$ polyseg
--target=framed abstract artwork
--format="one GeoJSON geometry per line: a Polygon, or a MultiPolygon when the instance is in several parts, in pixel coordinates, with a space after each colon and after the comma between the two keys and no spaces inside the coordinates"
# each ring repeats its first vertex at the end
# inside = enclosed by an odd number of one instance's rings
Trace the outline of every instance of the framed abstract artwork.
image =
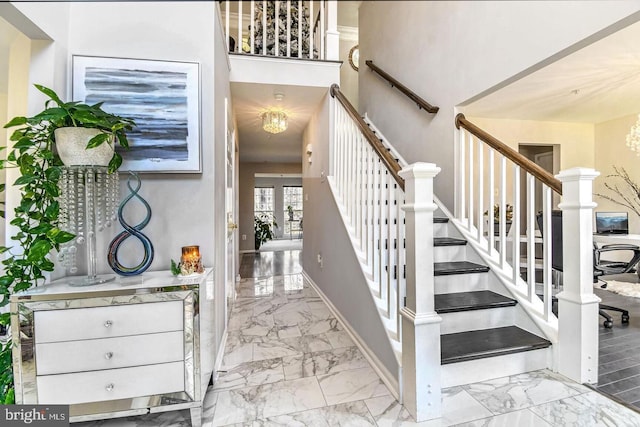
{"type": "Polygon", "coordinates": [[[74,55],[72,59],[72,99],[90,104],[102,102],[105,111],[132,119],[137,123],[135,129],[127,134],[130,146],[128,150],[116,147],[124,159],[120,171],[131,171],[147,173],[202,173],[200,132],[199,63],[84,56],[74,55]]]}

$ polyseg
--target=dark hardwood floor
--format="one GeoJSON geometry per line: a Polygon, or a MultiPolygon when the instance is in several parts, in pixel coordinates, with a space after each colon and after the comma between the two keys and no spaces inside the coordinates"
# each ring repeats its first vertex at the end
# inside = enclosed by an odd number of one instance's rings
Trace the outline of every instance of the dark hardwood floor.
{"type": "Polygon", "coordinates": [[[302,264],[301,250],[286,250],[283,251],[246,253],[242,255],[240,270],[240,276],[243,278],[254,278],[295,274],[302,272],[301,262],[302,264]]]}
{"type": "MultiPolygon", "coordinates": [[[[594,292],[602,299],[602,303],[628,310],[630,315],[630,323],[621,325],[620,314],[612,311],[608,312],[614,317],[614,326],[610,329],[603,328],[601,316],[599,324],[599,377],[596,389],[626,403],[640,412],[640,298],[622,296],[606,290],[595,288],[594,292]]],[[[636,273],[628,273],[603,277],[604,280],[613,280],[637,283],[640,288],[640,282],[636,273]]]]}

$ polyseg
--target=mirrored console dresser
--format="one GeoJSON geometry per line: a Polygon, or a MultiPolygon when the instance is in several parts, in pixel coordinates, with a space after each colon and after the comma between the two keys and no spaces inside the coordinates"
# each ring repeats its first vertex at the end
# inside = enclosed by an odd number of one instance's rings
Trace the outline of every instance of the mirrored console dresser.
{"type": "Polygon", "coordinates": [[[193,427],[201,426],[202,404],[214,367],[214,329],[213,308],[214,290],[212,269],[207,269],[203,274],[192,277],[174,277],[167,271],[145,273],[139,276],[119,277],[115,281],[93,286],[72,286],[64,279],[11,296],[10,303],[16,404],[70,404],[70,421],[77,422],[174,410],[189,409],[193,427]]]}

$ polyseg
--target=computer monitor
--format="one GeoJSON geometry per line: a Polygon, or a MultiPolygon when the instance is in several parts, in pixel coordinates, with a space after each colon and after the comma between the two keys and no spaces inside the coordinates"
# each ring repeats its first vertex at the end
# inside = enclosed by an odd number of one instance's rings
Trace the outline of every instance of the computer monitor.
{"type": "Polygon", "coordinates": [[[628,234],[628,212],[595,212],[596,228],[596,234],[628,234]]]}

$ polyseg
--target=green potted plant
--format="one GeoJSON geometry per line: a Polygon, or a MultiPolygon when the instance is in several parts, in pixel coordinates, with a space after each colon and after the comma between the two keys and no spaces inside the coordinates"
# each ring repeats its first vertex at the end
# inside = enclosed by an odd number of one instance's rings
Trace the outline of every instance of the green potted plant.
{"type": "MultiPolygon", "coordinates": [[[[73,239],[73,234],[63,231],[58,227],[59,207],[57,199],[59,195],[58,182],[63,164],[55,149],[58,142],[55,130],[65,127],[90,128],[97,133],[83,144],[88,150],[108,144],[109,139],[117,139],[121,146],[128,146],[125,132],[133,128],[134,121],[103,112],[100,104],[88,105],[77,102],[63,102],[53,90],[36,84],[37,89],[49,97],[43,111],[32,117],[17,117],[8,122],[4,128],[20,126],[10,137],[13,145],[6,158],[0,161],[0,169],[17,168],[21,174],[12,184],[20,189],[21,198],[14,211],[16,216],[10,223],[19,230],[11,238],[15,245],[9,246],[0,246],[0,253],[5,253],[7,257],[3,261],[4,275],[0,277],[0,306],[7,306],[11,294],[45,283],[45,273],[53,271],[55,266],[50,258],[51,250],[60,250],[60,245],[73,239]]],[[[0,345],[0,404],[14,404],[11,338],[0,345]]],[[[121,164],[121,157],[115,153],[111,153],[108,164],[109,170],[114,172],[121,164]]],[[[6,326],[10,324],[10,313],[2,313],[0,317],[0,324],[6,326]]],[[[3,183],[0,191],[6,190],[3,183]]]]}
{"type": "Polygon", "coordinates": [[[255,246],[255,250],[257,251],[263,243],[274,238],[274,232],[273,227],[277,227],[277,224],[275,220],[272,215],[262,214],[258,215],[255,215],[254,220],[255,246]]]}
{"type": "Polygon", "coordinates": [[[125,133],[131,131],[135,125],[133,120],[106,112],[102,108],[102,103],[90,105],[74,101],[64,103],[52,89],[39,85],[34,86],[49,98],[45,103],[45,110],[32,117],[16,117],[6,124],[5,128],[24,125],[25,127],[16,131],[18,144],[25,138],[47,144],[50,148],[54,147],[62,162],[67,166],[82,165],[108,166],[109,172],[113,172],[119,168],[122,162],[122,158],[115,150],[113,145],[117,141],[123,148],[128,148],[128,140],[125,133]]]}
{"type": "Polygon", "coordinates": [[[287,206],[288,217],[289,221],[293,221],[294,219],[294,211],[292,206],[290,205],[287,206]]]}

